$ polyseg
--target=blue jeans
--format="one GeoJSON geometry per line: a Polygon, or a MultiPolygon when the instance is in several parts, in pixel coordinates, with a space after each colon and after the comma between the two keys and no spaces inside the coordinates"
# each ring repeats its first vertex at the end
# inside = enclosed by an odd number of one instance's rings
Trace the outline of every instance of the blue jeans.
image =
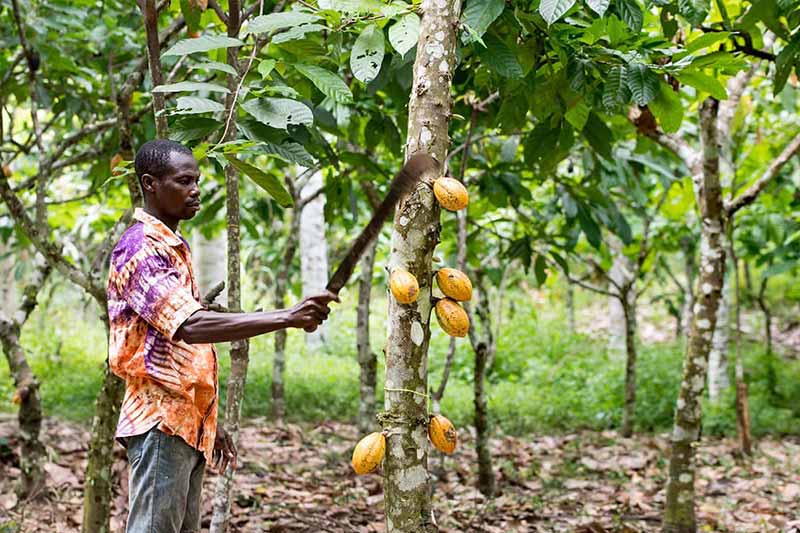
{"type": "Polygon", "coordinates": [[[144,434],[127,438],[127,452],[130,465],[129,486],[129,514],[126,533],[187,533],[200,531],[201,491],[205,467],[205,459],[201,452],[191,447],[180,437],[170,436],[155,428],[144,434]]]}

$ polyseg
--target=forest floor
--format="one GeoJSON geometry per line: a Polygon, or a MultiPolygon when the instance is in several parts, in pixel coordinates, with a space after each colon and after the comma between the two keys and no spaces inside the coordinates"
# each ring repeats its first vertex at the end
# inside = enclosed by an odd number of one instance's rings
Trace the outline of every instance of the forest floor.
{"type": "MultiPolygon", "coordinates": [[[[585,432],[550,436],[500,437],[492,440],[498,495],[489,501],[476,490],[475,454],[468,430],[461,429],[462,441],[455,454],[444,459],[444,476],[436,485],[433,503],[436,521],[444,532],[574,532],[585,533],[658,531],[663,502],[668,442],[664,436],[645,435],[626,440],[614,432],[585,432]]],[[[272,426],[267,420],[249,420],[242,432],[231,530],[237,532],[375,532],[384,531],[380,472],[356,477],[349,466],[350,453],[359,436],[354,426],[336,423],[272,426]]],[[[704,440],[699,448],[697,489],[698,515],[702,532],[800,532],[800,437],[761,439],[751,460],[737,458],[734,440],[704,440]]],[[[35,502],[17,502],[12,485],[17,476],[17,424],[10,415],[0,415],[0,532],[51,533],[78,531],[81,518],[82,486],[89,436],[87,428],[53,419],[46,420],[43,433],[50,455],[47,490],[35,502]]],[[[124,530],[127,495],[127,465],[122,448],[116,449],[113,532],[124,530]]],[[[216,475],[208,473],[204,495],[204,527],[208,526],[212,488],[216,475]]]]}

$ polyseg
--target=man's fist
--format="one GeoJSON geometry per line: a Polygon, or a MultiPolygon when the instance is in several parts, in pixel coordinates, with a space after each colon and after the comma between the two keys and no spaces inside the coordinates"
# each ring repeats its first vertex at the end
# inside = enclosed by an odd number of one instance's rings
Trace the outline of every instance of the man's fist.
{"type": "Polygon", "coordinates": [[[338,295],[329,291],[323,293],[307,297],[289,309],[290,323],[292,327],[302,328],[307,332],[313,332],[323,321],[327,319],[330,312],[329,303],[333,301],[340,302],[338,295]]]}

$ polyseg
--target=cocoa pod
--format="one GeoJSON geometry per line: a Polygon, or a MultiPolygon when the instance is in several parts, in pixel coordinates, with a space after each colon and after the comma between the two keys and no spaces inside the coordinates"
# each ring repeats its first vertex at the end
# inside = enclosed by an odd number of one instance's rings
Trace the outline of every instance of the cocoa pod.
{"type": "Polygon", "coordinates": [[[390,289],[392,294],[399,303],[408,304],[415,302],[419,294],[419,287],[417,279],[409,272],[403,269],[399,268],[391,272],[389,283],[390,289]]]}
{"type": "Polygon", "coordinates": [[[3,164],[2,167],[2,172],[5,177],[10,178],[12,174],[12,170],[8,164],[3,164]]]}
{"type": "Polygon", "coordinates": [[[123,173],[119,170],[114,170],[125,161],[120,153],[116,153],[110,160],[110,169],[113,176],[117,176],[123,173]]]}
{"type": "Polygon", "coordinates": [[[383,459],[385,453],[386,441],[385,435],[380,432],[375,432],[366,436],[359,441],[354,450],[351,463],[355,473],[359,475],[369,473],[376,469],[383,459]]]}
{"type": "Polygon", "coordinates": [[[457,301],[469,301],[472,297],[472,285],[470,280],[465,273],[459,270],[451,268],[442,268],[436,272],[436,279],[439,287],[444,295],[457,301]]]}
{"type": "Polygon", "coordinates": [[[469,202],[469,198],[467,190],[461,182],[453,178],[443,177],[435,181],[433,187],[434,193],[440,205],[445,209],[452,211],[456,211],[466,208],[469,202]]]}
{"type": "Polygon", "coordinates": [[[464,337],[466,336],[470,326],[469,318],[465,310],[455,301],[449,298],[444,298],[436,301],[435,309],[437,320],[442,328],[448,335],[456,337],[464,337]]]}
{"type": "Polygon", "coordinates": [[[441,415],[432,415],[430,418],[428,428],[429,439],[436,449],[447,454],[452,454],[456,447],[458,439],[456,429],[450,420],[441,415]]]}

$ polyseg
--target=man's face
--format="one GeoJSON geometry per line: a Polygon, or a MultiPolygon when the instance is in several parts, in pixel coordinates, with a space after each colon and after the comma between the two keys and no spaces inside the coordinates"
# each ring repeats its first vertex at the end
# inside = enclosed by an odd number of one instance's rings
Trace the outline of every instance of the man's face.
{"type": "Polygon", "coordinates": [[[163,215],[176,220],[185,220],[194,217],[200,208],[200,195],[199,182],[200,174],[197,162],[193,156],[178,152],[171,152],[170,157],[170,162],[164,175],[155,177],[145,173],[142,179],[142,184],[145,191],[150,196],[149,203],[163,215]]]}

